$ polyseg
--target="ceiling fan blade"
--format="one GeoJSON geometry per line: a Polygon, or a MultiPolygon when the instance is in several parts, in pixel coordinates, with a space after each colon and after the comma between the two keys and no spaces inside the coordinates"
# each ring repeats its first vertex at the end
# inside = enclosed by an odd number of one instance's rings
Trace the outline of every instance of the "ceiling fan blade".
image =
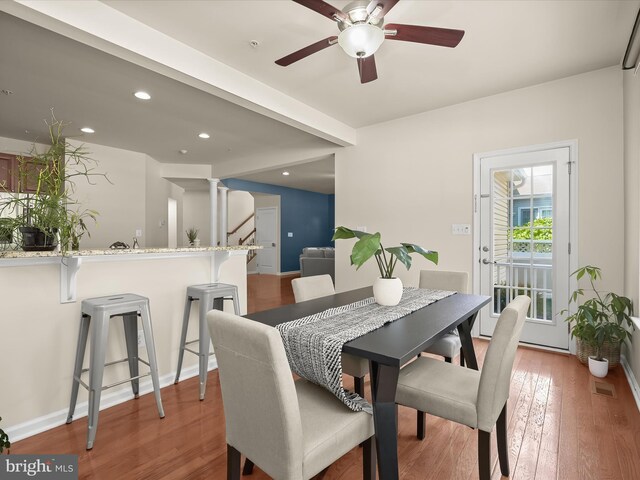
{"type": "Polygon", "coordinates": [[[463,37],[465,32],[462,30],[449,29],[423,26],[419,26],[399,24],[388,24],[384,26],[387,40],[398,40],[449,47],[456,47],[463,37]],[[394,35],[386,33],[389,29],[398,32],[394,35]]]}
{"type": "Polygon", "coordinates": [[[361,57],[357,58],[357,62],[361,81],[362,84],[367,83],[377,79],[377,73],[374,55],[371,55],[367,57],[361,57]]]}
{"type": "Polygon", "coordinates": [[[376,15],[377,18],[382,18],[397,4],[399,0],[371,0],[367,7],[367,12],[370,16],[376,8],[376,7],[380,6],[381,10],[376,15]]]}
{"type": "Polygon", "coordinates": [[[342,21],[348,20],[347,15],[339,9],[327,3],[322,0],[293,0],[294,2],[313,10],[330,19],[335,21],[336,17],[342,21]]]}
{"type": "Polygon", "coordinates": [[[275,63],[281,66],[287,66],[317,52],[337,43],[337,36],[332,36],[317,42],[301,49],[275,61],[275,63]]]}

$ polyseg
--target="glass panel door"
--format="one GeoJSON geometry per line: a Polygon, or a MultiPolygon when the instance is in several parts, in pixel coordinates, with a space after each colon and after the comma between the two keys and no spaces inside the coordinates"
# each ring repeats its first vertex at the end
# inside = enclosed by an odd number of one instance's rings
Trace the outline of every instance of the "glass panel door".
{"type": "Polygon", "coordinates": [[[480,262],[481,293],[492,296],[491,308],[480,315],[480,334],[490,336],[500,313],[511,300],[519,295],[528,295],[532,300],[522,338],[526,342],[562,348],[568,348],[567,326],[557,313],[566,306],[568,295],[569,183],[568,162],[569,148],[563,148],[482,158],[480,167],[482,200],[480,210],[481,247],[480,262]]]}

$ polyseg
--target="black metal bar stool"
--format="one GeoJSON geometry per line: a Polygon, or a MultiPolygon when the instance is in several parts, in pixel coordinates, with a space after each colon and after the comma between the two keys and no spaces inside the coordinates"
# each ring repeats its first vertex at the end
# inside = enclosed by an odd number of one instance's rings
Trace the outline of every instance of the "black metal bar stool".
{"type": "Polygon", "coordinates": [[[200,400],[204,400],[208,368],[208,358],[210,354],[210,336],[206,320],[206,313],[212,309],[223,310],[223,300],[233,300],[235,314],[240,315],[240,310],[237,286],[223,283],[213,283],[189,286],[187,290],[183,320],[177,370],[174,383],[178,384],[182,366],[185,350],[199,356],[199,372],[200,400]],[[199,338],[191,341],[186,341],[191,305],[194,300],[199,300],[199,338]],[[198,342],[199,346],[198,351],[189,349],[187,345],[198,342]]]}
{"type": "Polygon", "coordinates": [[[92,449],[96,436],[101,395],[104,390],[130,381],[135,398],[139,396],[139,379],[146,376],[151,376],[158,411],[161,418],[165,417],[161,399],[155,348],[150,316],[149,299],[132,293],[112,296],[92,298],[83,300],[81,306],[81,319],[75,361],[70,406],[66,424],[72,422],[80,384],[89,390],[87,450],[92,449]],[[105,363],[106,350],[110,319],[116,316],[123,316],[127,358],[121,360],[105,363]],[[104,367],[128,361],[131,378],[105,386],[102,386],[104,367]],[[138,315],[141,318],[148,358],[148,362],[138,357],[137,328],[138,315]],[[82,369],[89,331],[91,329],[89,369],[82,369]],[[149,367],[150,371],[144,374],[139,374],[138,362],[142,362],[149,367]],[[81,378],[81,374],[89,371],[89,386],[81,378]]]}

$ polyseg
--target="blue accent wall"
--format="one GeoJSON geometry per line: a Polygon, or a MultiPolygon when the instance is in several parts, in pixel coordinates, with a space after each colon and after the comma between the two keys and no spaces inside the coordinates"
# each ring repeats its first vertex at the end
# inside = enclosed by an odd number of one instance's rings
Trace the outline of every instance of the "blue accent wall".
{"type": "Polygon", "coordinates": [[[280,196],[281,249],[280,254],[280,272],[299,271],[299,257],[304,247],[320,247],[332,245],[331,238],[333,233],[335,214],[335,196],[296,189],[230,178],[222,181],[229,189],[276,195],[280,196]],[[287,236],[288,232],[294,233],[292,239],[287,236]]]}

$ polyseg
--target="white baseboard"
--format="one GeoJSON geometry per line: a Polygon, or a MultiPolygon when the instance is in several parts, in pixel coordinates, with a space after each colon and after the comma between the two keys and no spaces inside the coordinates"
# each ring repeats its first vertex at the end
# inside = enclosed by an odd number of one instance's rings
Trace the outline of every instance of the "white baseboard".
{"type": "Polygon", "coordinates": [[[629,364],[625,356],[621,354],[620,362],[622,366],[628,381],[631,390],[635,399],[638,410],[640,411],[640,387],[637,382],[629,364]]]}
{"type": "MultiPolygon", "coordinates": [[[[65,408],[4,429],[13,443],[61,425],[66,423],[69,408],[65,408]]],[[[129,384],[125,384],[122,388],[110,391],[101,396],[100,411],[125,402],[134,398],[129,384]]],[[[73,420],[88,416],[88,401],[76,404],[73,420]]],[[[139,396],[153,392],[151,379],[148,377],[140,381],[139,388],[139,396]]],[[[198,375],[198,364],[183,369],[180,377],[181,381],[198,375]]],[[[159,378],[161,389],[174,384],[175,376],[175,371],[164,375],[159,378]]],[[[217,362],[214,355],[209,358],[209,370],[217,369],[217,362]]]]}
{"type": "Polygon", "coordinates": [[[258,274],[258,272],[256,271],[248,271],[247,274],[250,275],[254,274],[258,274]]]}

